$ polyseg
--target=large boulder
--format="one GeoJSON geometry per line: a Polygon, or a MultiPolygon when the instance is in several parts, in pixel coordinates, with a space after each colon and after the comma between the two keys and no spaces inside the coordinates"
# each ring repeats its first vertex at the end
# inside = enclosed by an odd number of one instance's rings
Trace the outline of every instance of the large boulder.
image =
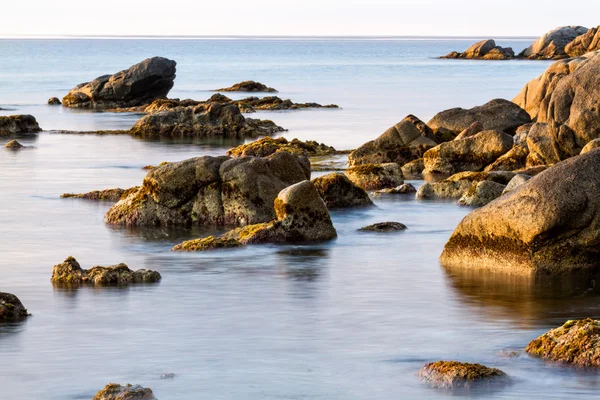
{"type": "Polygon", "coordinates": [[[281,190],[293,184],[310,178],[310,169],[308,160],[294,156],[287,152],[278,152],[266,158],[248,157],[237,158],[204,156],[164,165],[149,171],[139,190],[114,205],[106,214],[105,221],[110,224],[133,226],[180,225],[204,224],[217,225],[244,225],[271,221],[275,216],[273,201],[281,190]]]}
{"type": "Polygon", "coordinates": [[[413,115],[409,115],[397,124],[387,130],[375,140],[366,143],[355,150],[349,156],[349,164],[353,166],[367,164],[397,163],[402,165],[422,157],[423,153],[428,149],[438,144],[432,130],[424,123],[413,115]]]}
{"type": "Polygon", "coordinates": [[[474,107],[470,109],[454,108],[440,112],[433,117],[427,124],[433,131],[439,134],[446,134],[455,137],[474,123],[479,122],[482,126],[484,130],[499,130],[509,134],[514,134],[518,127],[531,121],[529,114],[516,104],[510,101],[502,99],[495,99],[481,106],[474,107]]]}
{"type": "Polygon", "coordinates": [[[29,316],[27,310],[23,305],[19,299],[15,295],[8,293],[0,292],[0,323],[5,322],[17,322],[22,320],[29,316]]]}
{"type": "Polygon", "coordinates": [[[600,266],[600,198],[596,195],[600,190],[600,150],[595,150],[562,162],[537,175],[516,189],[484,207],[474,211],[464,218],[449,239],[441,256],[442,264],[452,268],[481,268],[531,276],[542,275],[572,274],[597,270],[600,266]]]}
{"type": "Polygon", "coordinates": [[[563,26],[546,33],[538,39],[530,46],[522,51],[518,56],[522,58],[535,59],[558,59],[567,58],[568,56],[565,50],[566,46],[579,36],[587,33],[588,29],[580,26],[563,26]]]}
{"type": "Polygon", "coordinates": [[[437,361],[439,362],[429,363],[423,366],[418,373],[418,376],[425,382],[436,388],[451,389],[468,389],[473,387],[490,386],[505,383],[509,377],[502,371],[495,368],[490,368],[480,364],[476,364],[453,361],[437,361]]]}
{"type": "Polygon", "coordinates": [[[33,134],[42,131],[34,116],[28,115],[12,115],[10,116],[0,116],[0,136],[25,135],[33,134]]]}
{"type": "Polygon", "coordinates": [[[427,151],[423,156],[425,169],[423,173],[451,174],[464,171],[480,171],[506,153],[513,147],[513,138],[509,135],[503,132],[495,130],[487,130],[470,137],[460,140],[443,143],[427,151]]]}
{"type": "Polygon", "coordinates": [[[156,400],[151,389],[143,387],[139,385],[134,385],[128,384],[124,386],[116,383],[109,383],[94,396],[92,400],[156,400]]]}
{"type": "Polygon", "coordinates": [[[171,137],[210,137],[239,138],[262,136],[268,136],[285,130],[271,121],[253,119],[244,117],[237,106],[232,104],[204,103],[196,106],[178,107],[162,111],[153,112],[143,117],[131,128],[130,133],[135,136],[152,137],[166,136],[171,137]]]}
{"type": "Polygon", "coordinates": [[[165,98],[174,84],[176,68],[176,62],[162,57],[153,57],[145,60],[113,75],[104,75],[93,80],[93,81],[80,84],[71,90],[62,100],[63,106],[81,108],[107,109],[113,108],[134,107],[149,104],[156,99],[165,98]]]}
{"type": "Polygon", "coordinates": [[[587,53],[600,50],[600,26],[593,28],[589,29],[586,33],[577,37],[565,47],[565,51],[569,57],[578,57],[587,54],[587,53]]]}
{"type": "Polygon", "coordinates": [[[512,48],[505,48],[496,45],[496,42],[492,39],[487,39],[474,44],[462,53],[454,51],[440,58],[455,59],[471,59],[494,60],[501,60],[512,59],[515,54],[512,48]]]}
{"type": "Polygon", "coordinates": [[[366,191],[356,185],[345,175],[341,173],[331,173],[314,179],[313,178],[312,182],[321,197],[329,209],[372,206],[373,204],[366,191]]]}
{"type": "Polygon", "coordinates": [[[386,163],[382,164],[366,164],[352,167],[346,170],[344,173],[355,185],[365,190],[378,190],[388,188],[394,188],[404,183],[404,177],[400,165],[395,163],[386,163]]]}
{"type": "Polygon", "coordinates": [[[155,283],[161,280],[161,276],[158,272],[144,269],[134,271],[128,268],[127,264],[121,263],[110,267],[96,266],[88,270],[82,269],[77,260],[70,255],[65,261],[54,266],[51,279],[54,284],[63,285],[79,285],[85,283],[101,286],[123,286],[136,283],[155,283]]]}

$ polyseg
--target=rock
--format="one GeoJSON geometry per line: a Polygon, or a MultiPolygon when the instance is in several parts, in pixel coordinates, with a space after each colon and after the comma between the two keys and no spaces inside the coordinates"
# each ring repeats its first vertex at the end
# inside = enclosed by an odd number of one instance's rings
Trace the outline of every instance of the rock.
{"type": "Polygon", "coordinates": [[[458,200],[466,193],[473,188],[480,182],[485,181],[490,181],[505,185],[515,176],[515,172],[501,171],[495,171],[493,172],[463,172],[455,174],[444,180],[437,182],[424,184],[417,190],[416,198],[420,200],[438,199],[443,200],[458,200]]]}
{"type": "Polygon", "coordinates": [[[301,141],[297,139],[289,141],[283,137],[277,138],[266,137],[247,144],[243,144],[226,152],[227,155],[233,157],[244,157],[248,156],[261,157],[266,157],[279,151],[286,151],[292,154],[300,156],[319,156],[336,154],[337,152],[333,147],[314,141],[301,141]]]}
{"type": "Polygon", "coordinates": [[[542,172],[548,168],[548,166],[546,165],[540,165],[538,166],[522,168],[514,171],[512,171],[518,174],[522,174],[532,176],[532,177],[542,172]]]}
{"type": "Polygon", "coordinates": [[[154,283],[161,280],[161,276],[158,272],[142,269],[135,271],[130,270],[127,265],[123,263],[107,267],[97,266],[87,270],[82,269],[77,261],[71,255],[63,262],[54,266],[51,281],[56,284],[78,285],[84,283],[88,283],[100,286],[116,285],[121,286],[136,283],[154,283]]]}
{"type": "Polygon", "coordinates": [[[521,145],[515,144],[511,150],[510,150],[484,169],[485,172],[496,171],[512,171],[526,167],[527,158],[529,154],[529,148],[525,145],[521,145]]]}
{"type": "Polygon", "coordinates": [[[56,97],[51,97],[47,102],[48,105],[62,105],[62,102],[56,97]]]}
{"type": "Polygon", "coordinates": [[[92,400],[156,400],[151,389],[143,387],[139,385],[134,385],[128,384],[124,386],[110,382],[108,385],[97,393],[92,400]]]}
{"type": "Polygon", "coordinates": [[[400,166],[395,163],[386,163],[384,164],[368,164],[351,167],[344,172],[347,177],[357,186],[365,190],[376,190],[396,187],[404,183],[403,176],[400,166]]]}
{"type": "Polygon", "coordinates": [[[10,116],[0,116],[0,136],[23,135],[32,134],[42,131],[36,120],[34,116],[28,115],[12,115],[10,116]]]}
{"type": "Polygon", "coordinates": [[[529,114],[515,103],[502,99],[495,99],[483,105],[469,109],[455,108],[443,111],[435,115],[427,124],[436,134],[445,134],[454,137],[466,129],[470,127],[473,123],[478,122],[483,126],[484,130],[498,130],[513,135],[518,127],[531,121],[529,114]]]}
{"type": "Polygon", "coordinates": [[[436,139],[431,129],[424,123],[413,115],[409,115],[400,122],[387,130],[375,140],[366,143],[354,151],[349,156],[349,164],[353,166],[367,164],[397,163],[402,165],[422,157],[423,153],[428,149],[437,145],[436,139]]]}
{"type": "Polygon", "coordinates": [[[527,148],[530,150],[526,160],[526,166],[529,167],[541,165],[552,165],[558,162],[563,158],[569,158],[560,148],[554,135],[555,130],[550,128],[547,123],[535,123],[532,127],[527,137],[527,148]]]}
{"type": "Polygon", "coordinates": [[[15,295],[8,293],[0,292],[0,323],[5,322],[17,322],[22,320],[29,316],[27,309],[23,305],[19,299],[15,295]]]}
{"type": "Polygon", "coordinates": [[[176,375],[173,373],[163,373],[165,374],[161,374],[160,379],[174,379],[176,375]]]}
{"type": "Polygon", "coordinates": [[[551,330],[529,343],[526,348],[525,351],[531,355],[581,368],[595,368],[600,367],[600,321],[589,319],[570,320],[560,327],[551,330]]]}
{"type": "Polygon", "coordinates": [[[439,362],[430,363],[423,366],[418,373],[418,376],[425,382],[436,388],[450,388],[452,389],[463,388],[467,389],[481,385],[488,386],[495,384],[499,384],[506,381],[508,377],[503,371],[495,368],[490,368],[480,364],[475,364],[452,361],[437,361],[439,362]]]}
{"type": "Polygon", "coordinates": [[[501,60],[512,59],[515,54],[512,48],[504,48],[496,45],[495,40],[490,39],[477,42],[462,53],[458,52],[452,52],[440,58],[455,59],[471,59],[494,60],[501,60]]]}
{"type": "Polygon", "coordinates": [[[373,204],[366,191],[356,185],[345,175],[341,173],[331,173],[314,179],[313,178],[312,182],[321,197],[325,203],[328,209],[334,209],[354,207],[359,207],[372,206],[373,204]]]}
{"type": "Polygon", "coordinates": [[[465,139],[443,143],[427,151],[424,155],[424,162],[425,168],[424,173],[443,174],[451,174],[464,171],[479,171],[509,151],[513,145],[513,140],[511,136],[503,132],[494,130],[487,130],[465,139]]]}
{"type": "Polygon", "coordinates": [[[467,215],[455,230],[445,247],[440,260],[444,266],[471,269],[480,268],[527,276],[568,276],[597,269],[600,265],[600,201],[596,195],[600,189],[600,150],[594,150],[584,154],[559,163],[534,177],[518,189],[467,215]]]}
{"type": "Polygon", "coordinates": [[[15,150],[23,148],[24,146],[16,140],[12,140],[6,144],[5,147],[6,148],[15,150]]]}
{"type": "Polygon", "coordinates": [[[484,131],[483,125],[476,121],[460,133],[454,140],[461,140],[466,138],[471,137],[483,131],[484,131]]]}
{"type": "Polygon", "coordinates": [[[420,178],[422,174],[425,167],[423,157],[418,159],[404,164],[401,168],[404,177],[409,178],[420,178]]]}
{"type": "Polygon", "coordinates": [[[580,154],[584,154],[599,147],[600,147],[600,138],[590,141],[588,144],[585,145],[580,154]]]}
{"type": "Polygon", "coordinates": [[[113,189],[109,189],[98,191],[94,191],[80,194],[70,193],[61,194],[61,198],[75,198],[91,200],[113,201],[115,202],[128,197],[130,195],[138,191],[140,187],[137,186],[132,188],[126,189],[117,188],[113,189]]]}
{"type": "Polygon", "coordinates": [[[172,251],[204,251],[220,249],[235,248],[243,246],[244,245],[237,240],[232,238],[215,238],[214,236],[210,236],[205,238],[199,239],[190,240],[177,245],[172,248],[172,251]]]}
{"type": "Polygon", "coordinates": [[[521,126],[517,129],[515,134],[513,138],[515,145],[526,145],[527,137],[531,128],[533,125],[533,123],[529,123],[521,126]]]}
{"type": "Polygon", "coordinates": [[[64,107],[105,109],[131,107],[149,104],[156,99],[165,98],[174,84],[176,68],[176,62],[162,57],[153,57],[145,60],[113,75],[105,75],[97,78],[90,82],[79,84],[68,93],[62,100],[64,107]]]}
{"type": "Polygon", "coordinates": [[[585,34],[580,35],[577,37],[565,47],[565,51],[569,57],[579,57],[588,53],[600,50],[600,26],[593,28],[589,29],[585,34]]]}
{"type": "Polygon", "coordinates": [[[502,193],[502,195],[508,194],[525,183],[530,179],[531,179],[531,176],[524,174],[517,174],[512,178],[506,186],[502,193]]]}
{"type": "Polygon", "coordinates": [[[250,81],[245,81],[232,85],[234,86],[213,90],[220,92],[278,92],[273,88],[268,87],[262,83],[249,80],[250,81]]]}
{"type": "Polygon", "coordinates": [[[120,201],[107,212],[104,220],[110,224],[133,226],[183,226],[208,224],[213,225],[240,225],[253,224],[271,221],[275,218],[273,203],[279,192],[290,185],[310,178],[310,163],[286,152],[278,152],[266,158],[247,157],[237,158],[203,156],[165,165],[148,172],[139,191],[120,201]]]}
{"type": "Polygon", "coordinates": [[[399,186],[395,188],[385,189],[380,190],[375,193],[382,194],[412,194],[417,192],[416,188],[411,184],[410,183],[406,183],[404,184],[399,186]]]}
{"type": "Polygon", "coordinates": [[[246,118],[242,115],[238,107],[234,105],[222,105],[217,102],[188,107],[179,107],[163,111],[154,112],[143,117],[131,128],[130,133],[135,136],[152,137],[190,137],[211,137],[240,138],[262,136],[267,136],[285,130],[271,121],[246,118]]]}
{"type": "Polygon", "coordinates": [[[404,224],[397,222],[384,222],[380,223],[376,223],[359,229],[359,231],[374,232],[393,232],[406,230],[408,228],[404,224]]]}
{"type": "Polygon", "coordinates": [[[502,195],[507,185],[505,185],[491,181],[482,181],[473,186],[459,199],[458,204],[466,206],[481,207],[489,203],[502,195]]]}
{"type": "Polygon", "coordinates": [[[565,50],[565,47],[580,35],[584,35],[589,29],[579,26],[563,26],[546,33],[537,40],[530,46],[524,50],[519,55],[518,57],[532,59],[556,59],[567,58],[568,56],[565,50]]]}

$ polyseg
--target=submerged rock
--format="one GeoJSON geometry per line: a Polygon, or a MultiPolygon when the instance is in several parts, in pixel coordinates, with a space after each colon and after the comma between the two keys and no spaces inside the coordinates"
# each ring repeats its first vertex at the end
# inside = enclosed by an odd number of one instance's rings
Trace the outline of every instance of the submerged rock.
{"type": "Polygon", "coordinates": [[[480,364],[475,364],[452,361],[437,361],[439,362],[430,363],[423,366],[418,373],[418,376],[425,382],[436,388],[456,389],[461,388],[468,389],[479,385],[486,386],[502,383],[507,380],[508,376],[501,370],[494,368],[490,368],[480,364]]]}
{"type": "Polygon", "coordinates": [[[54,266],[51,281],[56,284],[61,284],[78,285],[84,283],[88,283],[101,286],[117,285],[119,286],[128,285],[134,283],[154,283],[161,280],[161,276],[158,272],[142,269],[135,271],[129,269],[127,265],[122,263],[112,266],[107,267],[97,266],[88,270],[82,269],[79,263],[71,255],[63,262],[54,266]]]}
{"type": "Polygon", "coordinates": [[[588,53],[600,50],[600,26],[593,28],[589,29],[586,33],[577,37],[565,47],[565,51],[569,57],[579,57],[588,53]]]}
{"type": "Polygon", "coordinates": [[[452,52],[440,58],[455,59],[470,59],[493,60],[505,60],[514,58],[515,54],[512,48],[505,48],[496,45],[495,41],[492,39],[488,39],[476,43],[470,47],[464,52],[452,52]]]}
{"type": "Polygon", "coordinates": [[[376,223],[359,229],[359,231],[374,232],[389,232],[402,231],[407,229],[406,225],[398,222],[383,222],[379,223],[376,223]]]}
{"type": "Polygon", "coordinates": [[[248,80],[235,84],[230,87],[213,90],[220,92],[277,92],[277,90],[273,88],[267,86],[259,82],[248,80]]]}
{"type": "Polygon", "coordinates": [[[336,154],[337,152],[333,147],[314,141],[302,141],[295,139],[288,141],[285,137],[276,138],[266,137],[247,144],[244,144],[229,150],[226,154],[233,157],[244,157],[248,156],[261,157],[267,157],[279,151],[285,151],[298,156],[319,156],[336,154]]]}
{"type": "Polygon", "coordinates": [[[535,59],[556,59],[567,58],[568,56],[564,48],[579,36],[587,33],[588,29],[580,26],[563,26],[546,33],[537,40],[530,46],[522,51],[518,56],[522,58],[535,59]]]}
{"type": "Polygon", "coordinates": [[[62,102],[56,97],[51,97],[47,102],[48,105],[62,105],[62,102]]]}
{"type": "Polygon", "coordinates": [[[525,350],[529,354],[549,360],[571,365],[575,367],[594,368],[600,367],[600,321],[589,319],[579,320],[570,320],[560,327],[549,331],[528,344],[525,350]]]}
{"type": "Polygon", "coordinates": [[[173,247],[172,251],[206,251],[211,250],[231,248],[236,248],[244,245],[237,240],[232,238],[221,238],[223,237],[215,238],[214,236],[210,236],[205,238],[186,241],[173,247]]]}
{"type": "Polygon", "coordinates": [[[0,292],[0,323],[5,322],[17,322],[22,320],[29,316],[27,309],[23,305],[19,299],[15,295],[8,293],[0,292]]]}
{"type": "Polygon", "coordinates": [[[79,194],[71,193],[66,193],[61,195],[61,198],[75,198],[91,200],[118,201],[125,198],[134,193],[138,191],[140,187],[138,186],[132,188],[126,189],[117,188],[113,189],[107,189],[99,191],[98,190],[86,193],[79,194]]]}
{"type": "Polygon", "coordinates": [[[365,190],[377,190],[396,187],[404,183],[402,171],[399,165],[395,163],[386,163],[384,164],[366,164],[352,167],[346,170],[344,173],[355,185],[365,190]]]}
{"type": "Polygon", "coordinates": [[[471,186],[463,196],[459,199],[458,204],[466,206],[481,207],[489,203],[502,195],[506,187],[506,185],[491,181],[486,180],[471,186]]]}
{"type": "Polygon", "coordinates": [[[353,207],[359,207],[372,206],[373,204],[366,191],[356,185],[345,175],[341,173],[331,173],[311,180],[317,191],[329,209],[335,209],[353,207]]]}
{"type": "Polygon", "coordinates": [[[132,107],[150,104],[153,100],[166,97],[174,83],[176,68],[176,62],[162,57],[153,57],[145,60],[113,75],[104,75],[89,82],[78,85],[69,92],[63,99],[63,105],[67,107],[100,109],[132,107]]]}
{"type": "Polygon", "coordinates": [[[5,147],[5,148],[15,150],[23,148],[24,146],[16,140],[12,140],[6,144],[5,147]]]}
{"type": "Polygon", "coordinates": [[[124,386],[114,383],[110,383],[97,393],[92,400],[156,400],[151,389],[143,387],[139,385],[134,385],[128,384],[124,386]]]}
{"type": "Polygon", "coordinates": [[[0,136],[22,135],[38,133],[42,130],[33,116],[29,115],[13,115],[9,116],[0,116],[0,136]]]}

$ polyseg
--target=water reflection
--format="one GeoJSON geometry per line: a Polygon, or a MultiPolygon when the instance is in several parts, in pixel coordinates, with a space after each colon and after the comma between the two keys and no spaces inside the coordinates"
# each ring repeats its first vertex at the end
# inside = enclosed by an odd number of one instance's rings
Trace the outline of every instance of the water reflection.
{"type": "Polygon", "coordinates": [[[323,272],[324,265],[328,264],[329,253],[329,249],[323,248],[318,248],[307,246],[300,246],[287,249],[281,250],[276,253],[276,260],[280,273],[288,279],[300,281],[315,281],[320,277],[323,272]]]}

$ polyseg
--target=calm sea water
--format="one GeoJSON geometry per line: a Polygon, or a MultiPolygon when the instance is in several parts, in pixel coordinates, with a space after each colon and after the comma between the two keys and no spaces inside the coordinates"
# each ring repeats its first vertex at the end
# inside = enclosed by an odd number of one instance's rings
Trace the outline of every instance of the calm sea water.
{"type": "MultiPolygon", "coordinates": [[[[88,399],[108,382],[138,383],[152,388],[159,399],[385,399],[440,398],[449,396],[503,399],[544,398],[596,398],[600,384],[598,376],[552,366],[526,356],[504,358],[501,351],[524,348],[531,339],[569,318],[600,316],[598,297],[565,295],[559,298],[529,282],[447,272],[436,261],[453,229],[469,210],[446,202],[418,202],[406,197],[378,197],[375,209],[334,212],[332,216],[340,238],[326,244],[249,247],[245,249],[194,254],[175,254],[168,250],[182,240],[215,232],[208,228],[188,231],[114,229],[103,224],[102,217],[111,204],[58,198],[61,193],[138,185],[144,176],[143,165],[223,153],[236,143],[215,141],[147,142],[124,136],[63,135],[47,132],[21,142],[36,147],[18,152],[0,151],[0,290],[17,294],[33,315],[24,324],[0,325],[0,399],[88,399]],[[124,262],[133,267],[159,270],[164,277],[160,285],[66,291],[53,288],[49,280],[53,266],[73,254],[85,268],[124,262]],[[499,391],[462,393],[437,391],[422,385],[414,375],[424,363],[441,359],[459,359],[501,368],[514,378],[514,384],[499,391]],[[388,220],[404,222],[410,229],[399,234],[373,235],[355,231],[366,224],[388,220]],[[175,373],[175,379],[160,380],[161,373],[175,373]]],[[[62,97],[72,86],[102,74],[115,72],[149,56],[162,55],[178,61],[173,97],[203,99],[212,95],[207,90],[247,79],[259,80],[280,90],[280,96],[295,100],[339,104],[343,109],[258,113],[289,129],[285,137],[318,140],[345,150],[372,139],[411,112],[425,120],[446,107],[478,105],[496,97],[513,98],[527,81],[543,72],[547,62],[479,62],[438,60],[433,57],[467,47],[472,40],[0,40],[0,100],[1,114],[32,113],[46,130],[127,129],[140,115],[82,112],[44,105],[49,96],[62,97]]],[[[518,50],[528,46],[528,40],[499,41],[518,50]]]]}

